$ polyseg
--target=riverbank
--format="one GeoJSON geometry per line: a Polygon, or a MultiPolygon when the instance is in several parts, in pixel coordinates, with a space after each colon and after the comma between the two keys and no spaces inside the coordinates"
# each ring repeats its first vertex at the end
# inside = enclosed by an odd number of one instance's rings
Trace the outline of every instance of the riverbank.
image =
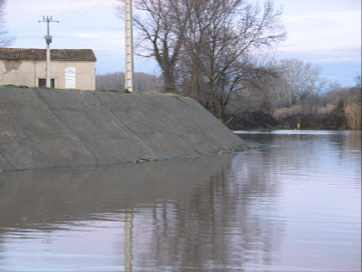
{"type": "Polygon", "coordinates": [[[287,107],[283,107],[275,105],[272,108],[271,105],[267,106],[246,105],[241,112],[231,115],[226,118],[229,127],[234,130],[247,129],[258,129],[287,128],[293,129],[298,128],[298,123],[301,129],[334,130],[361,130],[361,88],[357,86],[350,88],[342,89],[319,95],[317,94],[312,94],[307,98],[297,101],[293,104],[287,107]]]}

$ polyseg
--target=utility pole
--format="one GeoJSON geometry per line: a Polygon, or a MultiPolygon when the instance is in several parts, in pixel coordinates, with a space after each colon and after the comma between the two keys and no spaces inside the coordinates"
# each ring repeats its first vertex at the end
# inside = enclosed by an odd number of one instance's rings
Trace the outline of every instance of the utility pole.
{"type": "Polygon", "coordinates": [[[52,36],[50,36],[49,25],[49,24],[53,22],[59,23],[59,21],[54,21],[52,18],[52,16],[43,16],[43,20],[42,21],[38,21],[39,23],[44,22],[48,23],[47,24],[47,35],[43,38],[45,38],[47,47],[46,48],[46,87],[49,88],[51,87],[51,83],[50,64],[50,44],[52,41],[52,36]]]}
{"type": "Polygon", "coordinates": [[[132,0],[125,0],[125,21],[126,43],[126,57],[125,55],[126,60],[125,85],[125,89],[127,89],[131,92],[133,92],[133,82],[134,84],[133,76],[134,72],[133,55],[133,40],[132,19],[132,0]]]}

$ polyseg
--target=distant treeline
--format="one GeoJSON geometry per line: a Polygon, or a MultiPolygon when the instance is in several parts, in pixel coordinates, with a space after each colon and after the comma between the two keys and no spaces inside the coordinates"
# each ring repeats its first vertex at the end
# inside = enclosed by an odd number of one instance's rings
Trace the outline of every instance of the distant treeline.
{"type": "Polygon", "coordinates": [[[249,81],[243,90],[237,94],[231,97],[226,116],[223,120],[233,129],[269,128],[276,127],[296,128],[298,123],[305,129],[361,129],[361,76],[356,76],[355,81],[355,85],[350,87],[342,87],[337,83],[330,82],[321,77],[318,68],[313,66],[312,64],[293,59],[289,59],[276,62],[264,63],[266,64],[259,66],[263,73],[249,81]]]}
{"type": "Polygon", "coordinates": [[[228,126],[233,129],[249,129],[272,128],[282,127],[283,128],[297,128],[298,122],[302,129],[330,129],[334,130],[345,129],[361,130],[361,88],[356,86],[349,88],[339,88],[323,94],[310,94],[304,99],[288,107],[283,107],[271,109],[264,105],[257,107],[252,106],[244,108],[240,111],[231,115],[228,126]]]}
{"type": "MultiPolygon", "coordinates": [[[[116,72],[114,73],[110,73],[102,75],[96,75],[96,90],[125,90],[125,74],[122,72],[116,72]]],[[[160,92],[162,82],[159,77],[154,75],[142,73],[134,73],[134,87],[135,91],[142,92],[160,92]]]]}

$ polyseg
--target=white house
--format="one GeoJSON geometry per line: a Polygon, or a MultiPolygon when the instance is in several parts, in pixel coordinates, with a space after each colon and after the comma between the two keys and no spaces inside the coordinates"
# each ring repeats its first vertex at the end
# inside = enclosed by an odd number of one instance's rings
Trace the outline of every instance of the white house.
{"type": "MultiPolygon", "coordinates": [[[[52,87],[62,89],[95,90],[95,66],[96,58],[92,49],[51,49],[51,81],[52,87]]],[[[46,83],[46,49],[3,48],[0,48],[0,85],[10,84],[19,85],[24,85],[30,87],[43,87],[46,83]]]]}

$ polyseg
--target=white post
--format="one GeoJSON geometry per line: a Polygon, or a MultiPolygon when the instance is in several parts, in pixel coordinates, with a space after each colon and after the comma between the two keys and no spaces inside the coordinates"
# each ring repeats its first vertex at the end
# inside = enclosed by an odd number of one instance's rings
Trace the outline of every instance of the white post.
{"type": "Polygon", "coordinates": [[[134,71],[133,56],[133,40],[132,19],[132,0],[125,0],[125,16],[126,48],[126,57],[125,55],[126,60],[125,83],[125,89],[127,89],[131,92],[133,92],[133,75],[134,71]]]}
{"type": "Polygon", "coordinates": [[[52,22],[56,22],[59,23],[59,21],[54,21],[51,16],[49,17],[48,15],[47,17],[43,16],[43,20],[37,22],[46,22],[47,24],[47,35],[45,36],[46,44],[47,45],[46,48],[46,87],[49,88],[51,87],[51,81],[50,62],[50,44],[52,41],[52,36],[50,36],[49,24],[52,22]]]}
{"type": "Polygon", "coordinates": [[[49,21],[50,23],[49,17],[46,18],[47,26],[47,35],[45,36],[46,44],[47,44],[46,51],[46,86],[47,88],[51,88],[51,81],[50,64],[50,44],[52,40],[52,38],[49,34],[49,21]]]}

